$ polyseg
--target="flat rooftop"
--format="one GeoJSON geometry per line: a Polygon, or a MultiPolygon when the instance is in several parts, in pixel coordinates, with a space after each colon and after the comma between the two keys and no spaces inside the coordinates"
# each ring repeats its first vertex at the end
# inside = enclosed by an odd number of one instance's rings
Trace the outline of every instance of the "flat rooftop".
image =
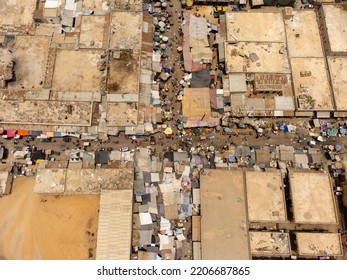
{"type": "Polygon", "coordinates": [[[219,170],[210,170],[207,175],[201,176],[200,183],[201,205],[201,237],[202,259],[207,260],[235,260],[250,259],[250,253],[247,234],[247,226],[246,215],[245,198],[244,181],[243,172],[239,171],[219,170]]]}
{"type": "Polygon", "coordinates": [[[250,231],[249,236],[251,252],[253,256],[266,256],[270,257],[281,256],[289,256],[291,253],[290,240],[289,233],[271,232],[258,232],[250,231]]]}
{"type": "Polygon", "coordinates": [[[227,71],[227,73],[240,72],[269,73],[290,73],[290,71],[286,47],[286,43],[278,43],[264,42],[260,43],[250,42],[239,42],[235,44],[226,44],[225,51],[225,56],[227,71]]]}
{"type": "Polygon", "coordinates": [[[77,51],[73,50],[58,50],[56,56],[53,78],[52,89],[56,91],[75,92],[100,92],[101,72],[97,66],[101,58],[102,50],[81,50],[77,51]]]}
{"type": "Polygon", "coordinates": [[[64,192],[65,191],[65,187],[66,169],[37,169],[37,174],[35,179],[35,183],[34,192],[43,194],[47,193],[52,194],[60,194],[64,192]]]}
{"type": "Polygon", "coordinates": [[[0,104],[2,111],[0,123],[15,124],[34,124],[57,125],[64,125],[87,126],[91,125],[92,106],[92,102],[79,102],[57,101],[42,101],[38,100],[32,101],[25,101],[5,100],[1,99],[0,104]]]}
{"type": "Polygon", "coordinates": [[[131,248],[132,224],[133,189],[128,190],[124,190],[102,191],[100,197],[100,205],[98,231],[96,253],[96,260],[130,260],[131,248]]]}
{"type": "Polygon", "coordinates": [[[142,12],[132,12],[116,11],[111,13],[111,30],[110,28],[111,35],[110,44],[109,48],[112,49],[128,50],[131,49],[135,50],[140,51],[141,44],[142,28],[142,12]]]}
{"type": "Polygon", "coordinates": [[[5,171],[0,171],[0,194],[1,194],[5,193],[6,189],[6,187],[9,175],[9,172],[5,171]]]}
{"type": "Polygon", "coordinates": [[[45,74],[47,61],[48,57],[49,43],[50,38],[46,36],[16,36],[15,42],[13,50],[13,57],[15,62],[16,62],[14,70],[15,72],[16,80],[8,83],[8,89],[13,90],[34,90],[42,88],[42,84],[45,78],[45,74]]]}
{"type": "Polygon", "coordinates": [[[325,21],[327,29],[328,37],[330,48],[332,52],[347,52],[347,12],[346,5],[331,5],[322,5],[323,11],[325,17],[325,21]]]}
{"type": "Polygon", "coordinates": [[[294,89],[294,93],[298,103],[298,110],[333,110],[334,108],[332,101],[332,94],[330,88],[326,66],[324,58],[291,58],[292,73],[293,79],[294,89]],[[301,104],[298,100],[300,95],[303,96],[309,96],[312,100],[312,102],[303,102],[301,104]]]}
{"type": "Polygon", "coordinates": [[[132,126],[137,125],[138,119],[138,104],[136,103],[114,102],[108,102],[107,105],[107,113],[106,117],[107,123],[105,124],[109,127],[116,126],[132,126]]]}
{"type": "Polygon", "coordinates": [[[337,218],[334,199],[329,174],[318,172],[297,172],[293,171],[289,175],[291,192],[294,215],[294,220],[296,223],[307,224],[337,224],[337,218]]]}
{"type": "Polygon", "coordinates": [[[245,12],[247,13],[234,12],[226,13],[227,37],[227,41],[243,41],[266,42],[285,42],[285,33],[282,12],[250,12],[245,12]]]}
{"type": "Polygon", "coordinates": [[[133,174],[132,169],[67,169],[66,185],[65,192],[77,194],[78,193],[100,193],[101,190],[111,190],[128,189],[132,188],[133,180],[133,174]]]}
{"type": "Polygon", "coordinates": [[[343,252],[341,242],[340,235],[335,233],[313,233],[295,232],[296,236],[298,249],[298,254],[302,256],[314,257],[321,256],[342,256],[343,252]]]}
{"type": "Polygon", "coordinates": [[[347,110],[347,56],[334,56],[327,58],[332,84],[336,107],[337,110],[347,110]]]}
{"type": "Polygon", "coordinates": [[[0,21],[0,25],[30,25],[33,21],[32,16],[36,6],[36,0],[14,0],[10,1],[1,1],[0,8],[0,15],[1,13],[0,21]]]}
{"type": "Polygon", "coordinates": [[[291,19],[285,20],[285,24],[289,56],[292,57],[324,57],[322,46],[316,12],[312,10],[306,10],[302,11],[293,11],[294,16],[291,19]]]}
{"type": "Polygon", "coordinates": [[[201,119],[204,115],[206,120],[211,117],[211,112],[210,99],[209,88],[186,88],[188,87],[184,88],[184,93],[182,103],[182,115],[186,117],[201,117],[201,119]]]}
{"type": "Polygon", "coordinates": [[[246,179],[247,200],[248,214],[248,218],[250,222],[284,222],[287,220],[282,176],[280,172],[267,172],[245,171],[246,179]]]}
{"type": "Polygon", "coordinates": [[[115,169],[69,169],[59,168],[61,169],[53,168],[49,168],[45,169],[38,169],[34,191],[37,193],[54,193],[77,194],[100,194],[101,190],[118,190],[131,189],[133,184],[133,169],[129,168],[115,169]]]}

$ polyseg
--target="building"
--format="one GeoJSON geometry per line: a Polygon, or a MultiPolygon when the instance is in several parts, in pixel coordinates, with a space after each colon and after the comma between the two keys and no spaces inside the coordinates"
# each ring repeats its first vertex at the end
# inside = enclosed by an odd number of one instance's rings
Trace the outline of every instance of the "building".
{"type": "Polygon", "coordinates": [[[12,167],[13,166],[7,166],[3,167],[2,165],[0,173],[0,196],[9,194],[11,192],[13,179],[13,174],[11,173],[12,167]]]}
{"type": "Polygon", "coordinates": [[[184,124],[185,127],[196,127],[207,126],[211,127],[215,126],[219,124],[219,118],[213,116],[211,111],[210,100],[210,92],[209,88],[189,88],[184,88],[184,93],[182,103],[182,116],[188,120],[184,124]]]}
{"type": "Polygon", "coordinates": [[[245,201],[244,180],[243,173],[239,171],[215,170],[211,170],[208,175],[202,176],[200,180],[201,198],[201,256],[203,260],[212,260],[225,259],[233,260],[250,259],[251,256],[248,242],[246,210],[244,202],[245,201]]]}
{"type": "Polygon", "coordinates": [[[285,201],[283,180],[280,172],[267,172],[245,171],[247,198],[248,218],[249,222],[259,222],[264,223],[268,222],[273,223],[286,222],[287,217],[285,201]]]}
{"type": "Polygon", "coordinates": [[[230,103],[231,113],[237,115],[272,116],[290,116],[294,115],[295,108],[292,87],[292,80],[290,76],[291,71],[288,56],[288,51],[286,47],[286,35],[283,16],[282,12],[264,12],[252,11],[247,13],[230,12],[226,14],[225,21],[226,26],[225,31],[225,63],[226,71],[229,75],[228,79],[223,79],[223,88],[225,83],[229,83],[229,86],[224,93],[224,98],[230,103]],[[249,22],[256,22],[259,24],[249,24],[249,22]]]}
{"type": "Polygon", "coordinates": [[[317,233],[295,232],[296,241],[297,245],[298,255],[302,257],[306,257],[310,258],[315,257],[333,257],[342,256],[343,252],[340,235],[335,233],[317,233]]]}
{"type": "Polygon", "coordinates": [[[345,82],[344,76],[346,48],[347,43],[344,28],[346,24],[346,11],[344,4],[323,4],[317,13],[311,10],[297,10],[287,7],[280,12],[257,11],[253,10],[246,13],[228,12],[221,20],[221,37],[225,40],[224,49],[225,66],[228,76],[223,77],[224,100],[225,104],[230,104],[231,114],[237,116],[286,116],[311,117],[315,115],[322,117],[329,117],[333,114],[337,117],[344,117],[347,113],[344,96],[345,82]],[[254,21],[258,24],[248,24],[254,21]]]}
{"type": "Polygon", "coordinates": [[[269,169],[265,171],[243,170],[213,169],[200,177],[200,189],[201,217],[198,218],[201,222],[201,240],[196,239],[195,256],[200,257],[198,250],[200,245],[202,259],[276,259],[280,258],[288,259],[293,256],[304,259],[330,256],[335,257],[341,256],[342,252],[340,237],[337,232],[339,227],[336,213],[335,200],[332,191],[329,174],[324,172],[290,170],[288,174],[269,169]],[[221,217],[216,219],[220,213],[224,213],[221,217]]]}
{"type": "Polygon", "coordinates": [[[103,190],[117,190],[128,189],[132,187],[133,175],[133,170],[130,168],[124,168],[120,169],[116,168],[100,168],[96,169],[86,168],[73,168],[74,163],[70,163],[68,169],[62,168],[42,168],[38,169],[34,190],[35,193],[52,194],[99,194],[103,190]]]}
{"type": "Polygon", "coordinates": [[[320,29],[325,50],[327,55],[347,55],[347,40],[345,32],[346,32],[347,20],[347,12],[345,4],[322,4],[318,12],[320,25],[320,29]]]}
{"type": "MultiPolygon", "coordinates": [[[[32,14],[29,22],[27,9],[32,8],[31,14],[35,8],[36,0],[29,0],[25,7],[21,6],[13,10],[9,4],[0,10],[14,21],[0,22],[0,36],[5,38],[3,53],[12,53],[10,58],[6,56],[6,62],[17,61],[11,73],[10,62],[0,69],[0,94],[1,106],[5,109],[0,122],[5,129],[28,129],[66,133],[84,134],[101,139],[107,139],[108,135],[116,135],[120,130],[124,131],[127,127],[137,131],[136,127],[155,120],[148,117],[148,111],[151,93],[153,21],[150,15],[143,15],[141,6],[138,2],[125,5],[119,2],[119,7],[107,7],[100,1],[48,0],[38,5],[35,20],[42,23],[33,26],[32,14]],[[101,95],[105,95],[105,103],[101,106],[101,95]],[[38,14],[42,9],[42,20],[38,14]],[[12,52],[8,52],[6,48],[10,48],[12,52]],[[11,80],[11,75],[17,78],[11,80]],[[18,10],[22,10],[19,17],[18,10]]],[[[5,58],[1,53],[1,59],[5,58]]]]}
{"type": "Polygon", "coordinates": [[[131,189],[124,190],[102,190],[100,198],[100,206],[97,243],[96,256],[96,260],[130,260],[131,250],[132,222],[133,191],[132,189],[131,189]]]}
{"type": "Polygon", "coordinates": [[[329,174],[321,172],[307,172],[293,171],[289,173],[289,179],[291,195],[293,207],[294,221],[300,224],[337,224],[338,222],[334,195],[329,174]]]}
{"type": "Polygon", "coordinates": [[[257,257],[290,257],[291,253],[290,237],[288,233],[274,232],[260,232],[250,231],[249,234],[250,245],[252,256],[257,257]]]}

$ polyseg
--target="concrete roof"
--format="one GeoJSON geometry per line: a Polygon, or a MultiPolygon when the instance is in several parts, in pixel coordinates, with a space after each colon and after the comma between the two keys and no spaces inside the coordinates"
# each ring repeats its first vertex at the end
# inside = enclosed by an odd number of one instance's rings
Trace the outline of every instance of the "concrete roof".
{"type": "Polygon", "coordinates": [[[291,253],[290,240],[289,233],[271,232],[255,232],[251,231],[249,234],[249,238],[250,242],[251,252],[253,256],[266,256],[270,257],[281,256],[289,256],[291,253]]]}
{"type": "Polygon", "coordinates": [[[294,213],[294,220],[296,223],[309,224],[337,224],[337,218],[335,204],[329,174],[318,172],[300,172],[294,171],[289,174],[291,194],[294,213]]]}
{"type": "Polygon", "coordinates": [[[319,32],[318,22],[317,21],[316,12],[312,10],[306,10],[302,11],[293,11],[294,15],[292,19],[285,20],[286,34],[287,38],[289,57],[322,57],[324,56],[322,48],[322,44],[319,32]]]}
{"type": "Polygon", "coordinates": [[[253,11],[245,13],[235,12],[226,13],[227,37],[227,41],[233,41],[236,39],[238,41],[271,42],[285,42],[285,33],[282,12],[251,12],[253,11]]]}
{"type": "Polygon", "coordinates": [[[332,84],[336,107],[337,110],[347,110],[347,56],[334,56],[332,57],[328,57],[327,61],[328,61],[329,68],[332,84]]]}
{"type": "Polygon", "coordinates": [[[272,43],[264,42],[260,43],[256,42],[239,42],[235,44],[226,44],[225,52],[225,56],[227,71],[227,73],[240,72],[269,73],[290,73],[289,63],[287,56],[286,43],[272,43]],[[254,53],[258,58],[257,60],[251,59],[254,53]]]}
{"type": "Polygon", "coordinates": [[[342,251],[341,240],[340,235],[336,233],[317,233],[295,232],[296,236],[299,255],[304,256],[312,257],[319,256],[340,256],[344,253],[342,251]]]}
{"type": "Polygon", "coordinates": [[[100,206],[98,230],[96,254],[96,260],[130,260],[131,248],[132,224],[132,215],[133,193],[133,189],[128,190],[124,190],[102,191],[100,198],[100,206]]]}
{"type": "Polygon", "coordinates": [[[34,192],[37,193],[45,193],[56,194],[63,193],[65,189],[65,187],[66,169],[38,169],[37,171],[37,175],[35,179],[35,183],[34,192]]]}
{"type": "Polygon", "coordinates": [[[54,193],[77,194],[99,194],[103,190],[115,190],[132,189],[133,183],[133,168],[111,169],[68,169],[62,168],[58,169],[56,168],[46,169],[38,169],[34,191],[37,193],[54,193]]]}
{"type": "Polygon", "coordinates": [[[100,193],[101,190],[111,190],[128,189],[132,188],[133,180],[133,173],[132,169],[115,169],[77,169],[67,170],[66,185],[65,192],[68,193],[100,193]]]}
{"type": "Polygon", "coordinates": [[[200,182],[201,204],[201,237],[202,259],[209,260],[216,260],[221,259],[234,260],[249,259],[250,255],[247,234],[244,181],[243,172],[238,171],[218,170],[210,170],[207,175],[201,177],[200,182]]]}
{"type": "Polygon", "coordinates": [[[66,125],[85,126],[90,125],[91,121],[92,107],[92,102],[75,102],[53,101],[30,101],[28,100],[24,101],[6,100],[0,99],[0,106],[2,111],[0,123],[6,123],[35,124],[58,125],[66,125]],[[72,111],[68,109],[72,107],[72,111]]]}
{"type": "Polygon", "coordinates": [[[209,88],[184,88],[184,94],[182,102],[182,115],[186,117],[200,117],[202,118],[205,114],[205,119],[207,119],[211,117],[210,97],[209,92],[209,88]]]}
{"type": "Polygon", "coordinates": [[[283,222],[287,220],[284,194],[282,177],[280,172],[266,172],[246,171],[246,184],[247,196],[248,216],[249,222],[283,222]]]}
{"type": "Polygon", "coordinates": [[[247,90],[246,80],[246,76],[245,73],[231,73],[230,75],[229,73],[229,78],[230,92],[233,93],[238,92],[236,93],[246,92],[247,90]]]}
{"type": "Polygon", "coordinates": [[[0,194],[4,194],[6,190],[6,186],[8,181],[9,176],[9,172],[4,171],[0,171],[0,194]]]}
{"type": "Polygon", "coordinates": [[[138,107],[137,103],[125,103],[119,102],[115,103],[111,102],[108,102],[107,105],[107,118],[106,116],[107,122],[106,126],[130,126],[137,125],[138,117],[138,107]]]}
{"type": "MultiPolygon", "coordinates": [[[[303,91],[303,93],[307,91],[308,95],[312,97],[315,100],[313,108],[309,108],[306,110],[333,110],[332,95],[329,83],[327,70],[324,58],[291,58],[292,73],[293,79],[294,88],[294,92],[296,99],[303,91]]],[[[298,105],[298,109],[304,110],[305,108],[298,105]]]]}
{"type": "Polygon", "coordinates": [[[329,43],[332,52],[347,52],[347,34],[346,36],[347,28],[347,12],[346,5],[332,5],[328,4],[326,5],[322,5],[323,11],[325,17],[325,21],[327,29],[329,43]]]}

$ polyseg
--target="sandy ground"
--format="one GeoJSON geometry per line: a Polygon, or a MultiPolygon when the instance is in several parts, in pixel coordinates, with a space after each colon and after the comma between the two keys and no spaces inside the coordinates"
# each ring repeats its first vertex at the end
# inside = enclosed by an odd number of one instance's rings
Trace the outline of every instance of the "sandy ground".
{"type": "Polygon", "coordinates": [[[34,194],[33,190],[35,179],[34,177],[20,177],[15,180],[11,195],[0,198],[0,213],[2,213],[0,220],[0,259],[91,259],[95,259],[96,238],[97,234],[99,200],[99,196],[46,196],[34,194]]]}

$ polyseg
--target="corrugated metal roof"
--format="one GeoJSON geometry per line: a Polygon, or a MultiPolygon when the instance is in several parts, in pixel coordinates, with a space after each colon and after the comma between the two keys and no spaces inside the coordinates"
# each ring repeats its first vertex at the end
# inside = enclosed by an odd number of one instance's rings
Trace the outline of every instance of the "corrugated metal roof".
{"type": "Polygon", "coordinates": [[[246,74],[244,73],[234,73],[229,75],[230,91],[231,93],[240,92],[245,92],[247,91],[246,80],[246,74]]]}
{"type": "Polygon", "coordinates": [[[117,190],[115,191],[102,191],[100,198],[100,206],[96,257],[97,260],[130,260],[132,227],[132,208],[133,190],[117,190]]]}
{"type": "Polygon", "coordinates": [[[288,111],[295,110],[294,100],[292,96],[275,96],[275,110],[284,110],[288,111]]]}

